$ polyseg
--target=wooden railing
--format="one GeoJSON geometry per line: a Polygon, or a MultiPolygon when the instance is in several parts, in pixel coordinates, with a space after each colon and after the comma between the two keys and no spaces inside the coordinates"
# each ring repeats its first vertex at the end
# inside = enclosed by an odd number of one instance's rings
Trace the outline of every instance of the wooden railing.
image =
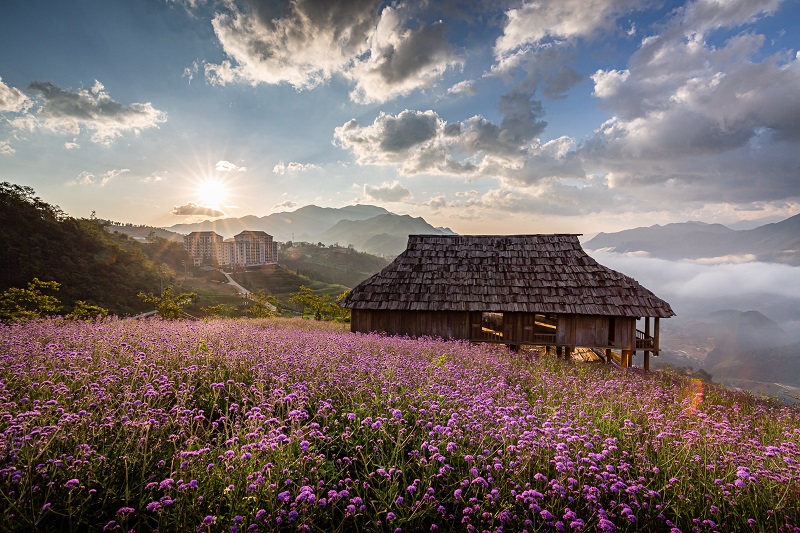
{"type": "Polygon", "coordinates": [[[655,346],[654,339],[652,336],[648,336],[643,332],[637,329],[636,332],[636,350],[653,350],[655,346]]]}

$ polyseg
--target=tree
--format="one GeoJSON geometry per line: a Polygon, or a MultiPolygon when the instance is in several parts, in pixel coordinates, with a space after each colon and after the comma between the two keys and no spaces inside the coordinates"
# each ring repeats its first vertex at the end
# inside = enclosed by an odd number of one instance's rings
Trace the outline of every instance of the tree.
{"type": "Polygon", "coordinates": [[[224,304],[219,304],[202,307],[200,309],[206,316],[210,318],[221,317],[225,317],[230,315],[230,314],[235,308],[232,307],[223,303],[224,304]]]}
{"type": "Polygon", "coordinates": [[[274,296],[266,295],[265,291],[261,288],[257,293],[253,293],[250,297],[251,304],[247,310],[248,314],[256,318],[262,318],[280,316],[280,304],[274,296]]]}
{"type": "Polygon", "coordinates": [[[326,310],[331,317],[331,320],[342,322],[349,322],[351,314],[349,309],[341,307],[338,303],[340,301],[351,291],[347,290],[335,298],[335,300],[329,303],[326,310]]]}
{"type": "Polygon", "coordinates": [[[90,304],[82,300],[77,300],[71,313],[66,317],[79,320],[88,320],[104,318],[108,315],[108,310],[102,307],[90,304]]]}
{"type": "Polygon", "coordinates": [[[42,281],[35,277],[25,288],[12,287],[0,294],[0,318],[7,320],[29,320],[57,314],[62,308],[61,302],[54,296],[45,293],[42,291],[59,291],[60,283],[53,281],[42,281]]]}
{"type": "Polygon", "coordinates": [[[315,312],[315,318],[322,319],[317,317],[321,312],[321,304],[320,297],[317,295],[308,287],[301,285],[299,291],[291,296],[288,301],[291,303],[297,304],[302,306],[302,315],[305,316],[307,308],[315,312]]]}
{"type": "Polygon", "coordinates": [[[166,287],[161,295],[155,295],[152,293],[139,292],[138,296],[144,303],[153,304],[157,312],[162,318],[171,319],[176,319],[181,318],[184,312],[183,309],[198,297],[196,293],[181,293],[174,296],[172,286],[166,287]]]}

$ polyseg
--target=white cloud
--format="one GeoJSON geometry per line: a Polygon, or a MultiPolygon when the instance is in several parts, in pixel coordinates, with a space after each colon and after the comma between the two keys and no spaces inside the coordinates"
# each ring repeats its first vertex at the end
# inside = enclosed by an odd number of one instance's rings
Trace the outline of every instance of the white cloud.
{"type": "Polygon", "coordinates": [[[554,0],[550,1],[525,1],[520,8],[511,9],[506,12],[507,19],[502,36],[497,39],[495,46],[495,54],[499,57],[506,55],[518,49],[531,45],[538,45],[547,40],[564,40],[591,36],[599,30],[607,30],[613,28],[619,17],[633,10],[640,9],[646,2],[639,0],[554,0]]]}
{"type": "Polygon", "coordinates": [[[286,5],[283,10],[275,5],[253,4],[250,9],[242,9],[234,2],[227,3],[227,10],[216,14],[212,22],[216,34],[228,58],[217,64],[208,63],[204,66],[206,77],[212,84],[247,83],[254,85],[287,83],[299,90],[311,89],[329,81],[337,73],[355,83],[351,98],[360,103],[381,102],[433,85],[447,68],[459,65],[460,61],[445,38],[443,24],[407,26],[410,8],[407,4],[391,5],[378,12],[377,4],[368,0],[338,0],[321,3],[310,0],[297,0],[286,5]]]}
{"type": "Polygon", "coordinates": [[[725,296],[746,296],[755,293],[763,293],[790,298],[800,298],[800,286],[797,282],[800,277],[800,268],[777,264],[753,262],[714,264],[700,264],[688,262],[675,262],[647,257],[635,257],[607,252],[594,251],[590,254],[602,264],[633,277],[661,297],[668,300],[673,297],[679,298],[685,301],[694,301],[725,296]]]}
{"type": "Polygon", "coordinates": [[[305,164],[296,162],[290,162],[287,164],[280,162],[274,166],[272,172],[276,174],[283,175],[289,173],[308,172],[306,171],[321,169],[318,165],[310,163],[305,164]]]}
{"type": "Polygon", "coordinates": [[[461,95],[473,96],[477,94],[474,80],[464,80],[455,84],[449,88],[447,92],[450,94],[461,95]]]}
{"type": "Polygon", "coordinates": [[[68,150],[78,149],[80,148],[80,144],[76,142],[73,142],[67,141],[65,142],[64,143],[64,148],[68,150]]]}
{"type": "Polygon", "coordinates": [[[757,260],[757,256],[753,254],[745,254],[741,255],[731,255],[712,257],[693,259],[686,259],[683,261],[699,264],[709,265],[726,264],[737,264],[753,262],[757,260]]]}
{"type": "Polygon", "coordinates": [[[297,203],[293,201],[288,200],[273,206],[273,210],[280,209],[293,209],[297,207],[298,205],[297,203]]]}
{"type": "Polygon", "coordinates": [[[99,181],[96,175],[88,171],[83,171],[73,180],[68,183],[70,185],[88,186],[97,184],[101,187],[103,187],[116,178],[125,173],[130,172],[130,169],[125,168],[123,169],[112,169],[105,172],[100,176],[99,181]]]}
{"type": "Polygon", "coordinates": [[[460,122],[448,124],[433,111],[403,111],[395,115],[381,113],[371,125],[362,126],[354,119],[335,129],[333,138],[339,146],[351,152],[359,165],[389,165],[397,167],[403,175],[430,174],[460,176],[468,178],[493,177],[517,184],[530,184],[545,178],[585,178],[580,160],[576,157],[572,140],[564,137],[543,143],[537,138],[546,125],[540,118],[542,112],[540,103],[524,93],[513,93],[501,97],[499,109],[504,119],[498,125],[479,115],[460,122]]]}
{"type": "Polygon", "coordinates": [[[228,4],[229,12],[216,14],[212,22],[216,34],[226,53],[232,59],[218,65],[206,64],[206,74],[212,82],[224,84],[239,81],[253,84],[264,83],[273,84],[288,83],[298,89],[309,89],[327,81],[335,73],[342,71],[357,56],[365,52],[367,37],[376,24],[378,15],[373,2],[340,0],[318,4],[309,0],[300,0],[290,3],[283,14],[267,5],[256,6],[250,11],[243,11],[233,2],[228,4]]]}
{"type": "Polygon", "coordinates": [[[729,2],[697,1],[679,11],[661,34],[646,38],[630,60],[626,69],[599,71],[593,75],[595,97],[615,116],[599,128],[593,138],[578,152],[589,170],[608,173],[611,186],[639,187],[639,193],[648,194],[648,189],[672,201],[729,202],[769,201],[797,197],[800,189],[800,175],[797,171],[796,149],[800,132],[800,57],[778,54],[761,59],[764,36],[751,33],[739,33],[718,46],[706,43],[705,35],[717,29],[738,27],[774,10],[778,2],[737,0],[729,2]]]}
{"type": "Polygon", "coordinates": [[[193,202],[188,202],[187,204],[179,206],[174,206],[171,212],[173,215],[184,216],[198,216],[221,217],[225,215],[225,213],[217,209],[210,207],[199,205],[193,202]]]}
{"type": "Polygon", "coordinates": [[[9,141],[0,141],[0,155],[12,155],[17,151],[10,145],[9,141]]]}
{"type": "Polygon", "coordinates": [[[389,202],[399,202],[407,199],[411,197],[411,192],[397,180],[390,183],[386,182],[378,186],[373,186],[366,183],[363,187],[363,191],[365,195],[373,199],[389,202]]]}
{"type": "Polygon", "coordinates": [[[410,29],[405,27],[401,11],[402,6],[394,7],[390,6],[383,9],[377,28],[370,38],[370,52],[366,60],[356,61],[352,69],[348,70],[347,76],[357,84],[350,95],[352,100],[360,103],[383,102],[419,89],[431,87],[447,69],[461,65],[461,61],[444,36],[445,26],[441,23],[410,29]]]}
{"type": "Polygon", "coordinates": [[[2,82],[2,77],[0,77],[0,112],[5,112],[18,113],[24,111],[29,102],[27,97],[18,89],[14,87],[11,87],[2,82]]]}
{"type": "Polygon", "coordinates": [[[61,89],[50,82],[35,82],[30,84],[30,88],[40,94],[30,113],[16,118],[10,122],[17,129],[31,131],[41,128],[55,132],[77,135],[86,130],[92,132],[91,141],[101,144],[109,144],[126,133],[133,133],[137,135],[144,129],[156,127],[167,120],[166,113],[155,109],[151,103],[138,103],[123,105],[111,99],[101,82],[97,81],[91,88],[82,88],[75,91],[61,89]]]}
{"type": "Polygon", "coordinates": [[[217,171],[226,172],[243,172],[247,171],[247,168],[243,166],[238,166],[233,163],[223,160],[221,160],[216,163],[215,168],[217,171]]]}

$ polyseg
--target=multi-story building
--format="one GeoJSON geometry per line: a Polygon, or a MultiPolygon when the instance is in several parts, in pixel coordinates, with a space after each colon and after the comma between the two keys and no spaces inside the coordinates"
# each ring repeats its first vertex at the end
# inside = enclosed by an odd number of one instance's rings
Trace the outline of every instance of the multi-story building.
{"type": "Polygon", "coordinates": [[[243,267],[277,263],[278,256],[277,243],[273,241],[272,236],[263,231],[249,231],[245,230],[238,234],[234,238],[232,264],[243,267]]]}
{"type": "Polygon", "coordinates": [[[184,245],[190,257],[192,258],[194,265],[209,264],[219,263],[218,256],[219,249],[223,241],[223,237],[212,231],[197,231],[184,236],[184,245]]]}
{"type": "Polygon", "coordinates": [[[212,231],[193,232],[188,235],[184,236],[184,245],[195,265],[211,265],[247,267],[278,263],[278,243],[273,241],[273,237],[263,231],[251,231],[247,230],[241,232],[232,239],[226,239],[212,231]]]}

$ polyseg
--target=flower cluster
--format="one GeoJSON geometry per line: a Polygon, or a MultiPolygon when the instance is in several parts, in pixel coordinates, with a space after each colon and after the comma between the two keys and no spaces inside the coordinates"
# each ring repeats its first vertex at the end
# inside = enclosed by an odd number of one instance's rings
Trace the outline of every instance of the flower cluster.
{"type": "Polygon", "coordinates": [[[387,531],[445,530],[482,531],[800,531],[800,411],[708,385],[698,400],[694,383],[675,375],[564,362],[551,357],[524,357],[497,346],[345,333],[328,326],[280,320],[185,322],[110,320],[95,324],[54,320],[0,326],[0,521],[8,531],[108,530],[113,531],[311,531],[351,529],[387,531]]]}

